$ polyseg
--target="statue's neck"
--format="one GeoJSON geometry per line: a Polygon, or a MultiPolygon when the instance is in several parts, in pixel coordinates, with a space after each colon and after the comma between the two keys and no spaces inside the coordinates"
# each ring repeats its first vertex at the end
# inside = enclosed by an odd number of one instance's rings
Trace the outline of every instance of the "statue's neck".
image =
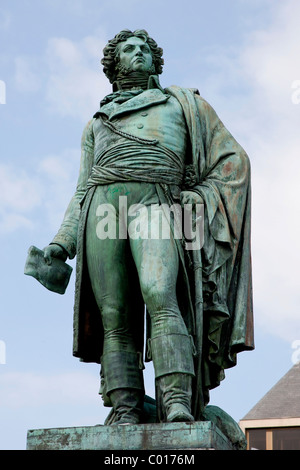
{"type": "Polygon", "coordinates": [[[149,79],[149,74],[147,74],[139,72],[132,72],[125,75],[120,75],[114,83],[113,86],[113,91],[125,91],[135,89],[141,89],[145,90],[148,89],[149,79]]]}

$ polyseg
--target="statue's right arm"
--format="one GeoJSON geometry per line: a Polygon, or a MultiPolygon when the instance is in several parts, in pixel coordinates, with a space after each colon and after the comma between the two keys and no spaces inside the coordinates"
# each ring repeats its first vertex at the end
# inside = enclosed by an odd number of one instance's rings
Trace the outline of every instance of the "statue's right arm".
{"type": "Polygon", "coordinates": [[[81,157],[79,175],[76,190],[71,200],[65,213],[63,221],[57,233],[52,241],[44,250],[44,256],[47,263],[50,264],[52,257],[63,259],[65,261],[67,257],[71,259],[75,257],[76,253],[78,224],[81,210],[80,203],[86,192],[86,186],[93,165],[94,157],[94,142],[93,125],[94,119],[92,119],[86,126],[83,132],[81,143],[81,157]]]}

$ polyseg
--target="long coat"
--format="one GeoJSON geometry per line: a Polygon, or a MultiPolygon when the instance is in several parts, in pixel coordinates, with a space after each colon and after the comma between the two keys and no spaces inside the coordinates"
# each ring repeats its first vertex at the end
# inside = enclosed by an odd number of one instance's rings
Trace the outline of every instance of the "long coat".
{"type": "MultiPolygon", "coordinates": [[[[190,333],[194,339],[196,350],[195,354],[196,378],[193,389],[193,410],[195,418],[200,418],[204,406],[209,400],[209,390],[219,385],[224,376],[224,370],[235,365],[237,352],[254,349],[253,326],[250,235],[251,195],[250,165],[248,156],[225,127],[209,104],[194,90],[171,86],[164,91],[177,98],[182,107],[189,133],[191,148],[189,159],[189,167],[193,169],[190,179],[190,189],[200,194],[204,201],[204,244],[199,252],[186,253],[179,242],[178,247],[181,263],[181,267],[178,285],[178,298],[182,314],[190,333]]],[[[81,211],[74,217],[79,219],[76,248],[76,242],[64,228],[53,241],[64,246],[72,257],[77,254],[74,318],[74,331],[73,354],[85,362],[100,362],[102,352],[103,332],[99,311],[92,291],[87,269],[85,255],[85,222],[95,187],[86,192],[81,187],[81,211]]],[[[143,350],[144,305],[140,295],[134,299],[137,324],[136,333],[136,343],[139,351],[143,350]]],[[[85,130],[82,140],[83,153],[92,151],[92,145],[89,139],[91,128],[90,122],[85,130]]],[[[173,197],[162,185],[157,184],[157,191],[162,203],[173,197]]],[[[136,285],[138,292],[138,280],[133,278],[136,285]]]]}

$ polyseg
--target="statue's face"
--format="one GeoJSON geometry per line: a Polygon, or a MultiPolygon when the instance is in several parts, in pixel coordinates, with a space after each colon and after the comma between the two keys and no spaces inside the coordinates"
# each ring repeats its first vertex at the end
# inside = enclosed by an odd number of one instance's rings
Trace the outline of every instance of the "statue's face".
{"type": "Polygon", "coordinates": [[[129,38],[125,42],[120,43],[119,48],[119,57],[120,65],[124,66],[129,70],[142,72],[149,71],[152,65],[152,54],[150,48],[147,43],[140,38],[134,36],[129,38]]]}
{"type": "Polygon", "coordinates": [[[110,398],[107,396],[106,391],[106,385],[104,379],[101,379],[100,386],[99,394],[101,395],[103,401],[103,405],[107,407],[112,407],[112,404],[110,398]]]}

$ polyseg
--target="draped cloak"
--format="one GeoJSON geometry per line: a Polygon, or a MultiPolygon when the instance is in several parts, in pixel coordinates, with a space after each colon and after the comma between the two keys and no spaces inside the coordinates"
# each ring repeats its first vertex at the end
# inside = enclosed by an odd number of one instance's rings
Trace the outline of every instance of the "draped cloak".
{"type": "MultiPolygon", "coordinates": [[[[196,346],[195,359],[196,376],[193,387],[193,412],[196,419],[200,419],[203,408],[209,401],[209,390],[219,385],[224,376],[224,370],[236,365],[238,352],[254,349],[253,325],[250,231],[251,203],[251,182],[249,157],[225,127],[211,106],[195,90],[171,86],[164,91],[176,98],[181,104],[189,134],[190,144],[189,166],[193,168],[189,189],[198,193],[204,201],[204,244],[200,251],[186,253],[181,242],[177,242],[181,266],[177,289],[178,301],[184,320],[196,346]]],[[[85,256],[85,222],[95,187],[86,190],[77,186],[77,206],[69,223],[63,223],[53,242],[62,245],[68,252],[71,259],[77,254],[73,334],[73,355],[83,361],[100,363],[103,339],[103,330],[99,311],[92,290],[88,274],[85,256]],[[81,198],[80,210],[78,202],[81,198]]],[[[144,307],[141,295],[136,295],[132,300],[137,322],[135,328],[137,351],[144,351],[144,307]]],[[[92,121],[86,127],[82,139],[82,157],[80,173],[90,171],[84,160],[91,157],[94,149],[89,141],[92,121]]],[[[161,202],[171,204],[174,200],[169,185],[156,184],[157,192],[161,202]]],[[[135,293],[139,291],[138,281],[132,269],[132,283],[135,293]]]]}

